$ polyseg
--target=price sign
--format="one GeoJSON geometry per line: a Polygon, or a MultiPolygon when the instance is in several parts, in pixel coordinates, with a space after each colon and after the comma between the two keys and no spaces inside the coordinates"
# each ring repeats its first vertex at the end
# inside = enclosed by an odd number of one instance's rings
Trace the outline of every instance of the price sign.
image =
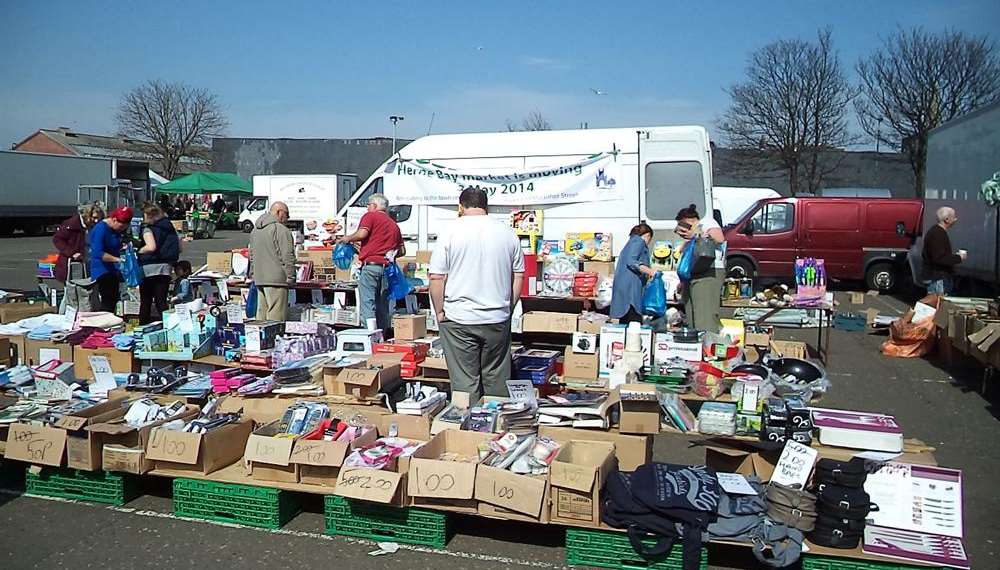
{"type": "Polygon", "coordinates": [[[510,399],[516,401],[536,402],[535,389],[530,380],[510,380],[506,382],[506,383],[510,399]]]}
{"type": "Polygon", "coordinates": [[[217,284],[219,291],[219,296],[222,301],[225,302],[229,301],[230,296],[227,282],[223,279],[217,280],[217,284]]]}
{"type": "Polygon", "coordinates": [[[179,320],[180,329],[184,332],[193,332],[194,328],[190,308],[184,304],[175,306],[175,313],[179,320]]]}
{"type": "Polygon", "coordinates": [[[336,486],[335,494],[346,497],[367,500],[382,503],[387,503],[391,502],[397,491],[401,476],[397,473],[367,468],[342,468],[336,486]]]}
{"type": "Polygon", "coordinates": [[[230,303],[226,305],[227,322],[231,324],[242,324],[244,321],[244,305],[237,303],[230,303]]]}
{"type": "Polygon", "coordinates": [[[785,445],[772,476],[771,481],[788,486],[800,485],[802,489],[808,480],[818,455],[818,451],[797,442],[789,440],[785,445]]]}
{"type": "Polygon", "coordinates": [[[108,391],[115,389],[117,385],[114,377],[114,373],[107,357],[102,355],[92,355],[88,357],[95,381],[94,385],[90,387],[90,392],[95,395],[101,396],[106,395],[108,391]]]}

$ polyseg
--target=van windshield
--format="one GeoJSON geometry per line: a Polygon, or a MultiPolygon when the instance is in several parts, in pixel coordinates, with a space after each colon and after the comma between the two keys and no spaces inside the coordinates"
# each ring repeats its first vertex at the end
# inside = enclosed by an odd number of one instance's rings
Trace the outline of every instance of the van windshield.
{"type": "Polygon", "coordinates": [[[371,182],[358,196],[358,198],[350,205],[353,207],[367,207],[368,199],[374,194],[379,193],[383,193],[383,177],[378,177],[371,182]]]}

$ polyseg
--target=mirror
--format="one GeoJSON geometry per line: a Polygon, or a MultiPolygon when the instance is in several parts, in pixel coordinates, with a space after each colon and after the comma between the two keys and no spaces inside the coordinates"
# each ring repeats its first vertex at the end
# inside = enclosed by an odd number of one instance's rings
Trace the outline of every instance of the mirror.
{"type": "Polygon", "coordinates": [[[744,226],[741,230],[741,234],[742,233],[748,236],[752,236],[755,231],[755,220],[749,220],[744,226]]]}

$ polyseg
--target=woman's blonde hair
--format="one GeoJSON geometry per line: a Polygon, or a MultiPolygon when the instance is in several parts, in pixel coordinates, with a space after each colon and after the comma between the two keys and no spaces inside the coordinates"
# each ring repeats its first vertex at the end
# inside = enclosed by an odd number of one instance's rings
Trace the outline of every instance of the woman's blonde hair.
{"type": "Polygon", "coordinates": [[[106,215],[104,209],[99,205],[95,203],[85,205],[81,209],[81,214],[84,219],[89,221],[96,217],[103,219],[106,215]]]}

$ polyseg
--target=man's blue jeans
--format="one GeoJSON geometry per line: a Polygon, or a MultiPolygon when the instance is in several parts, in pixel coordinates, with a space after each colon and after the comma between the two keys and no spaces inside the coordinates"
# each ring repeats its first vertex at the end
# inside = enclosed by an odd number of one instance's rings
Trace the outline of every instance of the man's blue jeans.
{"type": "Polygon", "coordinates": [[[377,327],[387,332],[391,325],[388,289],[388,284],[384,274],[384,266],[364,264],[361,269],[358,280],[359,309],[362,328],[366,327],[367,319],[376,318],[377,327]]]}
{"type": "Polygon", "coordinates": [[[931,280],[927,282],[927,293],[930,294],[948,295],[952,292],[953,284],[952,279],[948,277],[936,280],[931,280]]]}

